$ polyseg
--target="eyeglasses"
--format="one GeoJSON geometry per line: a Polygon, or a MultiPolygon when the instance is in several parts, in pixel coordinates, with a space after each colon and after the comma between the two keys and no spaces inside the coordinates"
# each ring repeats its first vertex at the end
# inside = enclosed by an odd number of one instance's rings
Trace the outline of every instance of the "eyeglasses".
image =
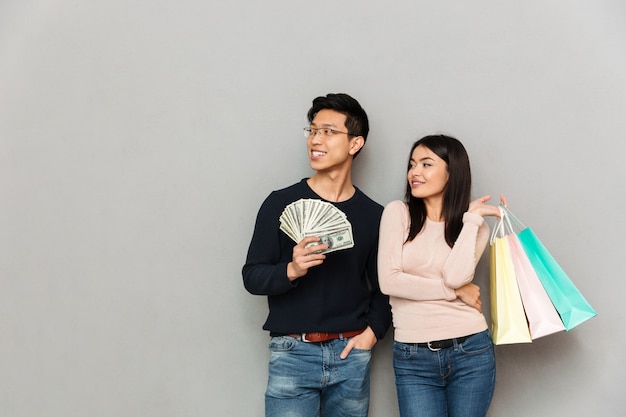
{"type": "Polygon", "coordinates": [[[331,137],[338,134],[346,134],[352,136],[360,136],[347,132],[343,132],[328,128],[317,128],[305,127],[303,130],[304,137],[308,138],[316,136],[318,133],[325,137],[331,137]]]}

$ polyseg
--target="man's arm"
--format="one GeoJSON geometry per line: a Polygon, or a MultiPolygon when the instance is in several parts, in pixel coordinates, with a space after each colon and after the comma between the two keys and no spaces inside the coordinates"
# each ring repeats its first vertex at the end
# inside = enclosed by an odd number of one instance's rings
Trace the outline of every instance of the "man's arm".
{"type": "Polygon", "coordinates": [[[251,294],[260,295],[275,295],[284,293],[293,288],[296,284],[291,282],[287,276],[287,265],[291,259],[283,256],[280,242],[279,217],[284,205],[274,192],[263,203],[258,211],[253,234],[248,251],[246,261],[242,271],[244,286],[251,294]]]}
{"type": "Polygon", "coordinates": [[[378,254],[376,246],[368,258],[367,273],[371,288],[371,298],[367,318],[369,324],[378,340],[383,338],[391,324],[391,308],[389,302],[389,297],[381,292],[378,280],[377,261],[378,254]]]}

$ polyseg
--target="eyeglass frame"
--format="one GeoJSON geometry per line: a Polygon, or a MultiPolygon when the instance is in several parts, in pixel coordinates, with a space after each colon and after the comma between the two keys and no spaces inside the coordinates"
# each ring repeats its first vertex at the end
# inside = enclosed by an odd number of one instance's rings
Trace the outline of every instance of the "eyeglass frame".
{"type": "Polygon", "coordinates": [[[346,134],[349,136],[357,137],[361,135],[348,132],[344,132],[329,128],[326,127],[320,128],[305,127],[303,130],[304,135],[307,139],[312,136],[314,137],[317,136],[318,132],[323,136],[328,137],[338,134],[346,134]],[[330,134],[325,132],[333,132],[330,134]]]}

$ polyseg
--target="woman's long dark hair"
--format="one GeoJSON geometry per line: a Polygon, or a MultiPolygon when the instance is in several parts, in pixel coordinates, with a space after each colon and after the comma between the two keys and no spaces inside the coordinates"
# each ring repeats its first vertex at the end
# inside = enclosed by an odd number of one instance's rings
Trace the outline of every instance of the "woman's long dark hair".
{"type": "MultiPolygon", "coordinates": [[[[407,174],[410,167],[410,159],[416,147],[421,145],[426,147],[446,162],[449,176],[448,181],[444,189],[442,214],[445,222],[445,240],[451,248],[459,235],[463,225],[462,219],[469,206],[471,194],[471,174],[469,158],[465,149],[461,142],[455,138],[444,135],[430,135],[422,138],[413,144],[409,156],[409,162],[407,168],[407,174]]],[[[405,200],[408,205],[410,216],[410,227],[407,242],[412,241],[422,229],[427,217],[425,205],[422,199],[411,196],[411,184],[407,182],[405,200]]]]}

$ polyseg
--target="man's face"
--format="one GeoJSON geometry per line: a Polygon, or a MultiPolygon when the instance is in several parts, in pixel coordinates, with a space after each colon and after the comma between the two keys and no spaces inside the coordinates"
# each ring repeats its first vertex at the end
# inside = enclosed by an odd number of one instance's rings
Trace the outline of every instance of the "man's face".
{"type": "Polygon", "coordinates": [[[318,171],[330,171],[344,168],[350,166],[354,154],[362,147],[363,139],[361,136],[355,137],[347,135],[348,130],[345,125],[346,119],[345,115],[333,110],[325,109],[318,112],[310,124],[311,132],[307,140],[307,146],[312,169],[318,171]]]}

